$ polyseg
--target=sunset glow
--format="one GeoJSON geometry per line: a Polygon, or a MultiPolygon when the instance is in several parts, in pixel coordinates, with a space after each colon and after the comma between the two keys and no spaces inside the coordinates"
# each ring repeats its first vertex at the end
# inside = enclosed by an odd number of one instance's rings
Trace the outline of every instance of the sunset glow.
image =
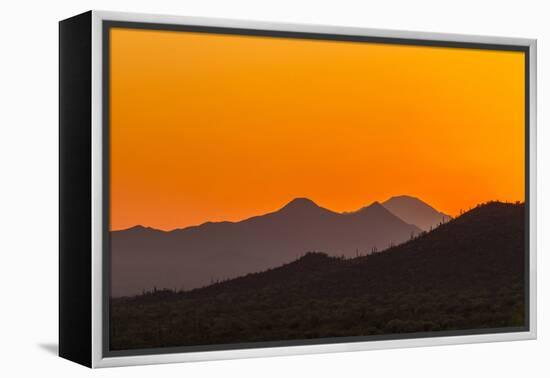
{"type": "Polygon", "coordinates": [[[226,35],[113,28],[110,32],[110,140],[111,230],[119,230],[139,224],[166,230],[212,221],[237,220],[276,210],[295,197],[306,197],[333,211],[350,211],[403,193],[417,197],[451,216],[487,200],[524,201],[525,53],[517,52],[226,35]]]}

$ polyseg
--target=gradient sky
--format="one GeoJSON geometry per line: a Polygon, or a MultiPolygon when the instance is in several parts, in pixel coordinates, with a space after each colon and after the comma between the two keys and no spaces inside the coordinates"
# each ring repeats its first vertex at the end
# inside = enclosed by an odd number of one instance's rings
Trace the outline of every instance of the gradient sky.
{"type": "Polygon", "coordinates": [[[348,211],[401,194],[412,195],[451,215],[487,200],[524,201],[524,53],[466,49],[307,40],[113,28],[111,32],[111,229],[117,230],[140,224],[166,230],[210,221],[238,220],[278,209],[295,197],[309,197],[321,206],[337,211],[348,211]]]}

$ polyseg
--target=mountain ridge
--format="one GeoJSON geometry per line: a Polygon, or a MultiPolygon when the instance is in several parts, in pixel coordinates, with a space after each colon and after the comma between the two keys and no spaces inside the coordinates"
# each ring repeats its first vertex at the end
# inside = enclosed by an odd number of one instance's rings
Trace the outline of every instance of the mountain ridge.
{"type": "Polygon", "coordinates": [[[323,210],[327,213],[345,215],[359,213],[371,207],[376,207],[381,206],[403,220],[407,223],[414,225],[420,228],[417,224],[408,222],[397,214],[395,214],[387,204],[394,199],[408,199],[420,202],[437,213],[447,218],[447,221],[453,217],[437,210],[427,203],[416,197],[408,195],[398,195],[391,197],[387,200],[383,202],[375,201],[356,210],[339,212],[334,211],[321,206],[312,200],[306,197],[296,197],[278,209],[274,211],[248,217],[240,220],[232,221],[225,220],[221,221],[206,221],[198,224],[175,228],[170,230],[165,230],[149,226],[139,224],[125,228],[111,231],[116,233],[143,229],[141,230],[158,231],[168,233],[182,231],[199,227],[206,225],[217,224],[235,224],[251,220],[257,218],[282,212],[309,209],[323,210]]]}
{"type": "MultiPolygon", "coordinates": [[[[393,246],[375,254],[346,259],[336,256],[331,256],[321,251],[309,251],[290,263],[260,272],[256,272],[243,277],[238,277],[227,282],[214,285],[219,289],[231,284],[232,281],[244,280],[260,276],[265,273],[289,269],[305,264],[314,271],[327,266],[336,264],[342,267],[357,266],[363,266],[376,257],[376,258],[390,255],[411,257],[411,253],[417,257],[421,257],[425,254],[431,254],[434,258],[437,254],[446,253],[450,250],[468,248],[478,254],[482,251],[478,248],[474,248],[474,244],[481,240],[485,242],[493,240],[492,236],[497,236],[503,240],[510,239],[510,232],[513,236],[523,227],[524,215],[524,205],[492,201],[473,208],[440,228],[427,233],[423,233],[399,245],[393,246]],[[450,244],[447,248],[442,248],[440,238],[450,244]],[[507,224],[499,230],[495,223],[502,226],[502,219],[506,219],[507,224]],[[483,235],[490,229],[489,236],[483,235]]],[[[510,252],[513,258],[523,257],[515,252],[521,249],[521,238],[512,244],[516,251],[510,252]]],[[[203,288],[198,288],[190,292],[207,292],[211,286],[203,288]]],[[[260,287],[257,282],[249,286],[256,289],[260,287]]],[[[502,241],[497,244],[503,247],[508,243],[502,241]]],[[[509,258],[510,256],[501,255],[502,258],[509,258]]],[[[507,253],[510,248],[503,248],[507,253]]],[[[515,269],[520,266],[519,262],[515,269]]],[[[521,272],[522,268],[516,271],[521,272]]],[[[489,252],[494,255],[494,251],[489,252]]]]}
{"type": "Polygon", "coordinates": [[[333,255],[353,256],[383,249],[391,245],[398,244],[421,232],[418,227],[407,223],[376,201],[355,213],[337,213],[319,206],[309,199],[298,197],[276,211],[235,222],[211,222],[167,232],[155,232],[149,228],[134,228],[124,231],[111,232],[111,257],[113,274],[112,295],[119,296],[149,290],[154,286],[178,288],[182,286],[193,288],[206,285],[213,279],[229,278],[275,266],[293,259],[308,250],[324,250],[333,255]]]}

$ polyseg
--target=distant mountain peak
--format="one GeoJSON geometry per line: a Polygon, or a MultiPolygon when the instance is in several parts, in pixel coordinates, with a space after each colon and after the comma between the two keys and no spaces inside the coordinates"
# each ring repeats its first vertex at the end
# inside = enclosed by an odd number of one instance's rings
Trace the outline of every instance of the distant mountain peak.
{"type": "Polygon", "coordinates": [[[138,231],[143,230],[150,229],[150,227],[147,227],[140,224],[133,226],[123,230],[126,231],[138,231]]]}
{"type": "Polygon", "coordinates": [[[390,198],[382,204],[385,208],[409,224],[413,224],[426,231],[438,226],[440,224],[448,221],[452,218],[448,215],[439,211],[427,203],[416,197],[408,195],[398,195],[390,198]]]}
{"type": "Polygon", "coordinates": [[[150,232],[165,232],[151,227],[140,225],[136,225],[125,229],[117,230],[114,232],[129,232],[133,233],[150,232]]]}
{"type": "Polygon", "coordinates": [[[358,210],[343,214],[357,214],[365,212],[372,210],[377,210],[375,209],[387,211],[383,205],[380,202],[376,201],[375,201],[370,204],[359,209],[358,210]]]}
{"type": "Polygon", "coordinates": [[[422,202],[425,202],[423,201],[417,197],[409,195],[397,195],[389,198],[386,202],[398,200],[414,200],[422,202]]]}
{"type": "Polygon", "coordinates": [[[316,203],[309,199],[304,197],[297,197],[299,198],[295,198],[285,205],[281,210],[302,209],[313,209],[320,208],[316,203]]]}
{"type": "Polygon", "coordinates": [[[371,205],[366,206],[366,208],[372,208],[383,207],[381,203],[379,201],[375,201],[370,204],[371,205]]]}

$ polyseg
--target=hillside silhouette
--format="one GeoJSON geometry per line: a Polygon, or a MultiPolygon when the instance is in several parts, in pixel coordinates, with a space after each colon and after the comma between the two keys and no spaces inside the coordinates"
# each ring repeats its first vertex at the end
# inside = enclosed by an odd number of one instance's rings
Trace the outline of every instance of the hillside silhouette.
{"type": "Polygon", "coordinates": [[[321,250],[331,255],[352,257],[387,248],[391,244],[398,244],[421,232],[419,228],[404,221],[376,202],[353,213],[337,213],[321,207],[307,198],[296,198],[277,211],[237,222],[208,222],[201,225],[167,232],[139,226],[127,230],[111,232],[112,296],[134,295],[157,287],[192,289],[208,285],[213,281],[236,277],[278,266],[294,260],[306,251],[321,250]]]}
{"type": "Polygon", "coordinates": [[[381,252],[354,258],[331,257],[321,252],[309,252],[292,262],[276,268],[184,292],[157,290],[134,297],[111,299],[111,348],[116,350],[137,348],[217,344],[368,335],[516,327],[524,326],[524,256],[525,220],[523,204],[508,204],[492,202],[477,207],[429,232],[381,252]]]}

